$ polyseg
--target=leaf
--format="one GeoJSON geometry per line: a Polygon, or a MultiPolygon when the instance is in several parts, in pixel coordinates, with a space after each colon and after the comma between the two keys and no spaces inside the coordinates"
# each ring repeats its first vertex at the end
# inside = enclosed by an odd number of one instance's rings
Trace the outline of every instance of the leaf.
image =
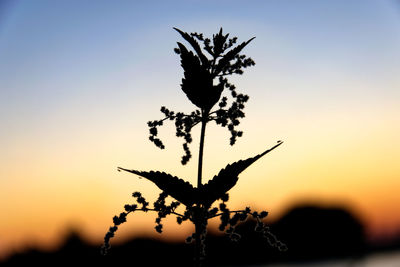
{"type": "Polygon", "coordinates": [[[181,60],[181,65],[184,70],[184,77],[182,81],[181,87],[184,92],[188,98],[193,104],[202,109],[210,110],[218,101],[222,93],[223,87],[219,86],[213,86],[213,79],[210,73],[205,67],[201,65],[198,57],[194,55],[192,51],[188,51],[186,47],[178,41],[178,47],[179,45],[181,60]]]}
{"type": "Polygon", "coordinates": [[[153,182],[164,192],[189,207],[195,204],[202,204],[209,207],[215,201],[219,199],[237,183],[239,174],[261,157],[273,150],[282,144],[283,142],[279,141],[276,145],[260,154],[245,160],[240,160],[231,164],[229,164],[223,169],[206,184],[205,184],[199,188],[195,188],[189,183],[175,176],[173,176],[164,172],[154,171],[147,172],[127,169],[118,167],[118,170],[123,170],[143,177],[153,182]]]}
{"type": "Polygon", "coordinates": [[[182,31],[179,29],[174,27],[175,30],[180,33],[180,34],[193,48],[199,57],[202,63],[205,67],[208,67],[209,65],[209,61],[207,57],[202,53],[200,46],[196,40],[191,36],[187,33],[182,31]]]}
{"type": "Polygon", "coordinates": [[[147,179],[154,183],[164,192],[187,206],[191,206],[199,200],[198,192],[190,183],[183,180],[175,176],[173,176],[164,172],[154,171],[147,172],[134,170],[125,169],[125,168],[118,167],[118,170],[123,170],[138,175],[147,179]]]}
{"type": "Polygon", "coordinates": [[[260,154],[256,156],[249,158],[245,160],[240,160],[231,164],[229,164],[223,169],[206,184],[200,188],[200,194],[202,197],[202,202],[206,205],[211,205],[215,201],[220,198],[236,184],[238,180],[238,175],[257,160],[263,156],[276,148],[284,142],[279,141],[276,145],[260,154]]]}
{"type": "Polygon", "coordinates": [[[256,37],[254,37],[232,49],[225,54],[222,59],[220,59],[217,66],[216,66],[214,75],[216,75],[232,60],[233,60],[236,55],[256,37]]]}
{"type": "Polygon", "coordinates": [[[213,36],[213,42],[214,46],[213,49],[214,51],[213,55],[214,57],[218,57],[223,51],[224,49],[224,45],[229,35],[230,34],[228,34],[224,36],[222,33],[222,28],[221,26],[219,33],[213,36]]]}
{"type": "Polygon", "coordinates": [[[193,52],[188,50],[182,43],[178,42],[176,43],[178,44],[181,54],[181,64],[184,69],[185,70],[189,68],[190,67],[196,66],[196,68],[201,68],[201,65],[198,57],[193,54],[193,52]]]}

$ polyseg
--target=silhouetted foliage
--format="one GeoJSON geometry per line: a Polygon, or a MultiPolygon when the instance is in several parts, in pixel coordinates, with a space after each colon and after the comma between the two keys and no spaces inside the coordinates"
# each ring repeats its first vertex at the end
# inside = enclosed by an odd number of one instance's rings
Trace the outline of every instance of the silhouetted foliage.
{"type": "Polygon", "coordinates": [[[242,172],[249,166],[257,160],[283,143],[279,142],[277,145],[256,156],[227,165],[225,168],[220,170],[219,174],[213,177],[210,181],[199,188],[195,188],[188,182],[175,176],[161,172],[153,172],[155,171],[146,172],[126,169],[119,167],[118,170],[123,170],[143,177],[153,182],[165,193],[171,196],[182,203],[187,206],[192,206],[199,203],[209,207],[217,200],[223,198],[227,192],[235,185],[238,179],[238,175],[242,172]]]}
{"type": "Polygon", "coordinates": [[[155,228],[157,232],[162,233],[162,219],[169,215],[175,215],[179,224],[187,220],[191,221],[195,226],[195,233],[186,239],[187,244],[195,240],[195,265],[200,266],[205,257],[205,243],[208,220],[215,217],[220,217],[221,221],[219,229],[227,234],[232,241],[237,241],[242,237],[234,230],[238,223],[250,217],[257,221],[256,231],[272,246],[282,250],[286,250],[286,246],[276,238],[261,220],[269,214],[265,211],[259,212],[252,211],[248,206],[242,210],[230,211],[225,203],[229,200],[228,191],[236,184],[239,174],[257,160],[282,144],[281,140],[271,148],[256,156],[229,164],[223,169],[206,184],[202,184],[202,165],[204,141],[206,125],[209,121],[214,121],[223,127],[227,127],[231,134],[230,145],[235,144],[237,137],[242,137],[242,132],[235,130],[244,116],[243,108],[249,97],[236,92],[236,87],[228,81],[227,76],[234,74],[243,74],[243,69],[255,64],[253,60],[240,53],[254,38],[233,47],[237,40],[236,36],[228,40],[229,34],[224,35],[222,29],[210,39],[198,33],[189,34],[178,29],[174,28],[191,46],[195,52],[188,50],[180,41],[174,50],[180,57],[182,67],[184,71],[181,88],[189,100],[198,108],[189,114],[172,111],[165,107],[161,107],[161,111],[164,115],[163,119],[148,122],[150,134],[149,138],[158,148],[165,148],[164,144],[158,137],[158,127],[163,125],[164,121],[170,120],[175,122],[177,137],[183,137],[185,141],[183,145],[185,153],[182,158],[181,164],[186,164],[192,156],[188,144],[192,142],[191,131],[197,124],[201,125],[197,188],[182,179],[164,172],[154,171],[139,171],[118,167],[119,171],[126,171],[148,179],[158,186],[163,191],[154,203],[152,208],[140,192],[135,192],[136,203],[124,206],[126,210],[113,218],[114,225],[110,227],[105,237],[102,252],[106,253],[110,246],[110,240],[115,234],[120,224],[126,222],[126,218],[129,213],[139,211],[147,212],[153,211],[158,213],[155,228]],[[224,88],[228,89],[232,98],[229,108],[226,95],[221,98],[224,88]],[[184,213],[179,213],[176,209],[182,203],[185,207],[184,213]],[[168,196],[176,200],[167,205],[165,201],[168,196]],[[222,201],[217,207],[212,207],[213,203],[218,200],[222,201]],[[213,109],[218,102],[218,108],[213,109]]]}
{"type": "Polygon", "coordinates": [[[366,247],[363,227],[358,219],[345,209],[340,207],[324,208],[313,205],[302,205],[289,210],[279,221],[279,222],[273,229],[291,248],[289,256],[297,260],[305,260],[321,258],[354,256],[359,255],[365,252],[366,247]]]}
{"type": "MultiPolygon", "coordinates": [[[[257,220],[252,218],[239,222],[234,231],[241,236],[240,242],[232,242],[212,229],[209,229],[206,242],[208,252],[205,266],[241,266],[258,265],[276,262],[309,262],[329,259],[358,258],[365,253],[371,253],[377,251],[400,250],[400,236],[393,240],[384,247],[380,247],[376,244],[366,244],[363,227],[358,219],[346,209],[340,207],[326,208],[314,205],[299,205],[291,208],[279,219],[275,222],[269,222],[269,227],[285,241],[290,247],[288,251],[282,252],[266,245],[267,241],[259,233],[254,231],[258,226],[257,220]]],[[[134,266],[189,266],[188,261],[192,260],[192,246],[183,243],[170,243],[151,238],[136,238],[121,244],[116,244],[106,257],[102,257],[98,250],[98,245],[90,245],[75,232],[71,232],[59,248],[52,251],[44,251],[32,249],[13,255],[4,262],[0,262],[0,266],[57,266],[61,264],[72,264],[76,266],[125,266],[129,260],[134,260],[134,266]]]]}
{"type": "Polygon", "coordinates": [[[241,50],[254,39],[254,37],[247,41],[242,43],[234,48],[230,49],[237,41],[237,37],[228,39],[229,34],[224,35],[221,27],[220,32],[213,36],[212,41],[208,38],[204,38],[202,34],[194,33],[188,34],[174,27],[196,52],[189,51],[182,43],[178,42],[178,47],[173,50],[180,55],[181,61],[181,65],[184,71],[184,77],[182,80],[181,88],[191,102],[199,108],[189,114],[185,114],[181,112],[174,112],[163,106],[161,110],[165,117],[160,120],[156,120],[148,122],[150,135],[149,139],[159,148],[164,149],[165,147],[163,143],[158,137],[158,132],[157,127],[163,125],[164,120],[174,120],[176,128],[176,137],[183,137],[185,141],[183,147],[185,153],[182,158],[181,162],[184,166],[192,156],[188,145],[192,142],[191,129],[203,120],[210,121],[214,121],[223,127],[227,127],[231,133],[230,144],[235,144],[237,137],[242,137],[243,131],[237,131],[235,127],[240,124],[239,119],[245,116],[243,111],[244,105],[250,98],[246,95],[237,93],[235,86],[228,81],[227,76],[234,74],[242,74],[244,68],[256,65],[252,59],[240,54],[241,50]],[[228,98],[225,96],[221,98],[224,87],[231,91],[232,103],[228,108],[228,98]],[[218,108],[210,113],[210,111],[219,100],[218,108]],[[208,58],[204,53],[204,49],[209,54],[208,58]],[[203,51],[198,42],[203,44],[203,51]],[[214,85],[216,79],[218,83],[214,85]]]}

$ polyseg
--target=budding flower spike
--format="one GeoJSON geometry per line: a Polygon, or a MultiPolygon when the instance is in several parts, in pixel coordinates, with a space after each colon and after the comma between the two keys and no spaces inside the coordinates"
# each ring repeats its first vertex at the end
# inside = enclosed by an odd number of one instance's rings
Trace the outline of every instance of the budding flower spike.
{"type": "Polygon", "coordinates": [[[117,171],[124,171],[135,174],[152,182],[162,191],[152,208],[139,191],[132,194],[137,203],[124,205],[126,210],[113,218],[114,225],[110,227],[104,239],[102,253],[106,254],[110,247],[110,240],[115,234],[121,224],[126,222],[126,218],[129,213],[140,211],[147,212],[152,211],[158,213],[155,229],[158,233],[162,233],[163,228],[162,219],[170,215],[176,216],[178,225],[187,220],[195,225],[195,232],[186,239],[186,243],[195,243],[195,266],[202,266],[206,253],[205,241],[207,232],[208,219],[220,217],[219,231],[224,231],[232,241],[239,242],[241,237],[235,230],[237,225],[250,217],[257,221],[255,231],[260,233],[270,245],[283,251],[287,249],[285,245],[274,236],[262,221],[269,213],[265,211],[253,213],[249,207],[242,210],[231,211],[226,204],[229,199],[228,191],[236,185],[239,175],[247,168],[256,161],[282,144],[279,140],[276,145],[255,156],[229,164],[205,184],[202,183],[203,153],[205,141],[205,132],[207,123],[213,121],[222,127],[227,127],[231,134],[229,144],[234,146],[238,137],[242,137],[243,133],[235,128],[240,124],[240,120],[245,117],[243,110],[249,97],[236,91],[236,87],[228,81],[228,76],[236,74],[243,74],[243,69],[256,65],[252,59],[240,53],[255,37],[234,47],[237,41],[237,37],[229,38],[229,34],[223,34],[222,28],[211,38],[206,38],[200,33],[186,33],[177,28],[174,28],[188,44],[192,47],[194,51],[189,50],[184,44],[177,42],[178,47],[173,50],[179,55],[184,74],[181,85],[181,89],[196,109],[189,114],[172,111],[165,107],[161,107],[164,118],[148,122],[150,136],[149,140],[162,150],[166,147],[158,136],[158,127],[163,125],[165,121],[170,120],[175,122],[176,136],[184,139],[183,148],[185,152],[180,162],[184,165],[192,158],[189,145],[193,141],[191,131],[197,124],[201,124],[199,147],[197,185],[196,187],[183,179],[161,171],[141,171],[119,167],[117,171]],[[224,93],[224,89],[228,90],[231,98],[229,106],[228,96],[224,93]],[[184,206],[184,210],[178,212],[178,206],[184,206]],[[166,204],[167,197],[173,199],[170,203],[166,204]],[[219,200],[219,205],[213,207],[214,203],[219,200]]]}
{"type": "Polygon", "coordinates": [[[237,138],[242,136],[243,132],[235,129],[240,123],[240,119],[245,116],[243,110],[249,97],[236,91],[236,87],[228,81],[227,77],[234,74],[242,74],[245,68],[255,65],[255,62],[250,58],[240,53],[255,37],[248,40],[235,47],[233,47],[237,41],[237,37],[228,39],[229,34],[224,35],[221,28],[219,32],[213,36],[212,41],[208,38],[204,38],[202,34],[194,33],[189,34],[178,29],[174,28],[195,51],[190,51],[181,43],[177,41],[178,47],[173,50],[180,56],[181,61],[181,65],[184,71],[184,78],[182,79],[181,88],[189,100],[198,108],[189,114],[185,114],[181,112],[174,112],[163,106],[160,111],[166,116],[162,119],[148,122],[149,130],[150,134],[149,138],[158,148],[165,149],[163,142],[158,137],[158,132],[157,127],[162,126],[164,121],[169,120],[174,120],[176,128],[176,136],[184,138],[183,148],[185,153],[182,157],[181,163],[185,165],[192,157],[189,146],[192,141],[191,131],[197,124],[201,124],[205,126],[207,122],[214,121],[219,125],[223,127],[227,127],[231,133],[230,145],[234,145],[237,138]],[[228,96],[222,96],[224,89],[229,90],[232,100],[230,107],[228,107],[228,96]],[[218,102],[218,108],[212,111],[211,110],[218,102]],[[202,50],[198,41],[204,45],[202,50]],[[208,58],[203,52],[208,53],[208,58]]]}

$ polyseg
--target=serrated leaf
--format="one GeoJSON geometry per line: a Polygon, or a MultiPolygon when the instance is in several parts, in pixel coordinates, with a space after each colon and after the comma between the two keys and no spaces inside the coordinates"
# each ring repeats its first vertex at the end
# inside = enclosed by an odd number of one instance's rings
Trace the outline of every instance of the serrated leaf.
{"type": "Polygon", "coordinates": [[[177,200],[187,206],[191,206],[195,204],[202,204],[209,207],[215,200],[219,199],[237,183],[239,174],[261,157],[273,150],[282,144],[283,142],[279,141],[276,145],[260,154],[245,160],[240,160],[231,164],[229,164],[224,168],[206,184],[205,184],[199,188],[195,188],[188,182],[175,176],[173,176],[164,172],[154,171],[147,172],[127,169],[118,167],[118,170],[123,170],[145,178],[153,182],[164,192],[177,200]]]}
{"type": "Polygon", "coordinates": [[[201,68],[200,62],[198,57],[193,54],[193,52],[188,50],[182,43],[178,42],[176,43],[178,44],[181,54],[180,53],[181,60],[181,64],[184,69],[185,70],[189,68],[190,67],[196,66],[196,68],[201,68]]]}
{"type": "Polygon", "coordinates": [[[205,205],[211,205],[215,201],[220,198],[236,184],[238,180],[238,175],[260,158],[274,149],[281,145],[283,142],[279,141],[276,145],[268,149],[262,153],[250,158],[244,160],[240,160],[231,164],[229,164],[223,169],[206,184],[200,188],[200,193],[202,201],[205,205]]]}
{"type": "Polygon", "coordinates": [[[207,57],[202,53],[200,46],[196,40],[191,36],[187,33],[182,31],[179,29],[174,27],[173,29],[174,29],[191,45],[199,57],[202,63],[205,67],[208,67],[209,65],[209,61],[207,57]]]}
{"type": "Polygon", "coordinates": [[[230,61],[234,59],[237,54],[255,38],[255,37],[252,38],[248,40],[249,41],[244,42],[236,47],[232,49],[225,54],[222,59],[220,59],[217,66],[216,66],[214,75],[217,75],[230,61]]]}
{"type": "Polygon", "coordinates": [[[181,87],[184,92],[190,101],[198,107],[202,109],[210,110],[218,101],[222,93],[223,87],[219,86],[213,86],[213,79],[210,73],[205,67],[201,65],[198,57],[194,55],[192,51],[188,51],[186,47],[182,44],[178,42],[178,45],[181,52],[181,65],[184,70],[184,77],[182,81],[181,87]]]}
{"type": "Polygon", "coordinates": [[[191,206],[198,201],[198,192],[190,183],[183,180],[175,176],[173,176],[164,172],[154,171],[147,172],[143,171],[131,170],[119,167],[118,166],[118,170],[123,170],[137,175],[146,178],[154,183],[164,192],[187,206],[191,206]]]}
{"type": "Polygon", "coordinates": [[[219,33],[213,36],[213,42],[214,46],[213,48],[214,56],[217,57],[223,52],[223,48],[226,41],[229,35],[230,34],[228,34],[224,36],[222,33],[222,28],[221,26],[219,33]]]}

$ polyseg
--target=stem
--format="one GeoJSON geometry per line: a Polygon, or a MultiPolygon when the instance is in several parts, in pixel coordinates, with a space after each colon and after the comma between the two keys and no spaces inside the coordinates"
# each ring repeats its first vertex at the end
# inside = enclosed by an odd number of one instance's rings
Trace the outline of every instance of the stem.
{"type": "Polygon", "coordinates": [[[204,253],[205,246],[204,241],[207,224],[207,219],[205,214],[206,210],[202,205],[199,204],[193,208],[193,219],[195,226],[195,266],[198,267],[203,267],[204,253]]]}
{"type": "Polygon", "coordinates": [[[200,188],[202,184],[202,174],[203,156],[204,140],[205,136],[205,132],[207,120],[208,112],[204,112],[203,110],[202,122],[201,120],[202,125],[201,127],[200,146],[199,151],[198,170],[198,178],[197,187],[200,188]]]}
{"type": "MultiPolygon", "coordinates": [[[[202,247],[201,242],[201,233],[203,232],[202,225],[202,220],[205,218],[201,218],[201,211],[202,207],[199,203],[195,212],[196,213],[194,217],[195,229],[195,267],[202,267],[201,252],[202,247]]],[[[198,168],[198,181],[197,186],[199,189],[202,185],[202,172],[203,158],[204,144],[206,125],[209,113],[209,110],[202,110],[201,130],[200,141],[199,153],[198,168]]]]}
{"type": "Polygon", "coordinates": [[[201,267],[202,263],[201,262],[201,255],[200,257],[201,251],[200,253],[201,247],[201,241],[200,232],[201,234],[200,224],[201,223],[197,222],[195,224],[195,266],[197,267],[201,267]]]}

